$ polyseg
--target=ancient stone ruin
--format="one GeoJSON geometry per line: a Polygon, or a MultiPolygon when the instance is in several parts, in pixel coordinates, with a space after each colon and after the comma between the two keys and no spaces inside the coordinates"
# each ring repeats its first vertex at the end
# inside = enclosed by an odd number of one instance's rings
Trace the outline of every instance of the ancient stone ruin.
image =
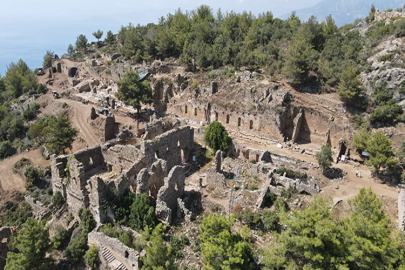
{"type": "Polygon", "coordinates": [[[108,210],[101,207],[102,200],[108,193],[111,188],[116,189],[119,195],[128,190],[138,194],[146,193],[156,200],[158,206],[156,210],[158,215],[164,222],[171,223],[173,215],[177,213],[177,200],[183,196],[184,192],[185,171],[183,167],[189,161],[194,141],[194,131],[188,125],[167,131],[151,140],[143,141],[139,149],[134,145],[123,145],[117,144],[113,141],[107,143],[102,147],[98,145],[77,152],[70,155],[51,156],[52,182],[53,192],[60,191],[65,198],[70,210],[77,219],[80,208],[89,208],[98,223],[104,223],[115,219],[108,210]]]}

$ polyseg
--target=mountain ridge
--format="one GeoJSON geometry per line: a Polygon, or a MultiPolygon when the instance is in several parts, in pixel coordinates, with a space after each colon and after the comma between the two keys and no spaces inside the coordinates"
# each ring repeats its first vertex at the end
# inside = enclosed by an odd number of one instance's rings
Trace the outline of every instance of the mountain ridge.
{"type": "MultiPolygon", "coordinates": [[[[405,3],[404,1],[398,0],[384,1],[386,0],[323,0],[312,7],[298,10],[296,11],[296,15],[303,21],[308,20],[313,14],[318,20],[323,21],[330,13],[335,21],[335,22],[339,27],[349,23],[353,23],[357,19],[361,19],[367,17],[370,11],[371,5],[373,5],[378,9],[383,10],[391,8],[394,9],[402,7],[405,3]]],[[[292,14],[285,14],[279,17],[283,20],[287,18],[292,14]]]]}

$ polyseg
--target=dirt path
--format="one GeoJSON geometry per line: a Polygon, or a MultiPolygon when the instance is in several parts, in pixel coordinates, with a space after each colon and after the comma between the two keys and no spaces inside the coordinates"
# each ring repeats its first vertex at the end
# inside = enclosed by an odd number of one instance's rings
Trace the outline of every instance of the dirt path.
{"type": "Polygon", "coordinates": [[[21,154],[15,155],[0,162],[0,183],[3,190],[7,192],[8,191],[18,190],[19,191],[25,191],[25,181],[20,175],[16,174],[13,170],[13,165],[22,158],[26,158],[30,160],[32,164],[36,166],[45,167],[50,165],[50,161],[44,160],[40,153],[40,149],[37,149],[22,153],[21,154]]]}
{"type": "Polygon", "coordinates": [[[87,120],[90,114],[91,107],[87,105],[83,104],[79,102],[63,98],[62,98],[57,101],[60,102],[64,102],[73,108],[74,114],[72,121],[75,126],[76,126],[83,137],[83,138],[87,143],[90,147],[97,144],[101,144],[101,138],[99,138],[95,135],[95,131],[87,122],[87,120]]]}

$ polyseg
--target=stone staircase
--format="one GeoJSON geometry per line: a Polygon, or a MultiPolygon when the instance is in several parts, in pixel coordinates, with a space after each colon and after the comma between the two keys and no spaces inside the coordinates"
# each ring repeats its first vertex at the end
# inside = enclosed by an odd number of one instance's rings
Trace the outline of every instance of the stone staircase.
{"type": "Polygon", "coordinates": [[[122,263],[118,261],[115,257],[110,251],[110,250],[104,247],[102,249],[102,254],[104,258],[108,263],[111,268],[111,269],[118,270],[127,270],[127,269],[122,263]]]}

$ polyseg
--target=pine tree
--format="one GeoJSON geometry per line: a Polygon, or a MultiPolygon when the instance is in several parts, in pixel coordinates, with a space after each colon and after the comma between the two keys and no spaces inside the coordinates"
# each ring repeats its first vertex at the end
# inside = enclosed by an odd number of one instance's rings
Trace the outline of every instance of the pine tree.
{"type": "Polygon", "coordinates": [[[158,224],[153,231],[148,244],[145,249],[147,255],[141,259],[144,265],[142,269],[151,270],[174,270],[178,268],[174,264],[172,255],[171,254],[171,246],[167,247],[163,239],[164,233],[163,226],[160,222],[159,226],[158,224]]]}
{"type": "Polygon", "coordinates": [[[19,252],[9,251],[8,253],[6,263],[5,270],[34,270],[51,269],[52,261],[51,259],[45,257],[47,251],[50,249],[51,245],[49,237],[48,227],[45,226],[45,221],[38,221],[31,217],[23,224],[22,229],[17,234],[13,240],[12,245],[19,252]]]}

